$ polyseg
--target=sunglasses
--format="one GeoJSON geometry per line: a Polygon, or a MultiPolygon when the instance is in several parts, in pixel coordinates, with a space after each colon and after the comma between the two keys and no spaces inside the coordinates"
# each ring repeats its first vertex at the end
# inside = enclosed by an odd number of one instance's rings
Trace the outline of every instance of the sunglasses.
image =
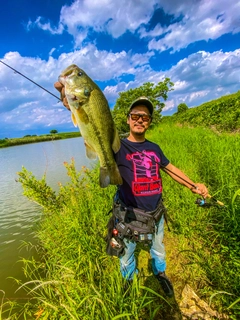
{"type": "Polygon", "coordinates": [[[141,117],[142,119],[142,121],[145,122],[149,122],[151,118],[151,115],[134,113],[130,113],[129,115],[131,118],[131,120],[136,121],[138,121],[141,117]]]}

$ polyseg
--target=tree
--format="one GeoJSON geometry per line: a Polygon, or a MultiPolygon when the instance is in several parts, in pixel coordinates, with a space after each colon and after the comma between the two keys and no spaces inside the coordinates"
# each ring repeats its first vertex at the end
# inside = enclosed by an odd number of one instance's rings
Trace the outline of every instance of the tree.
{"type": "Polygon", "coordinates": [[[177,108],[177,113],[181,113],[187,111],[188,110],[188,106],[184,103],[180,103],[177,108]]]}
{"type": "Polygon", "coordinates": [[[56,129],[52,129],[50,132],[50,134],[55,134],[59,132],[56,130],[56,129]]]}
{"type": "Polygon", "coordinates": [[[127,113],[132,102],[136,99],[142,96],[145,96],[149,98],[153,104],[154,108],[153,119],[153,125],[159,122],[161,118],[161,112],[165,104],[159,100],[162,98],[165,102],[168,97],[168,92],[173,90],[174,85],[169,78],[165,78],[165,80],[155,85],[149,82],[145,83],[141,86],[124,92],[120,92],[117,100],[112,112],[114,121],[119,132],[121,133],[128,132],[129,128],[126,122],[127,113]]]}

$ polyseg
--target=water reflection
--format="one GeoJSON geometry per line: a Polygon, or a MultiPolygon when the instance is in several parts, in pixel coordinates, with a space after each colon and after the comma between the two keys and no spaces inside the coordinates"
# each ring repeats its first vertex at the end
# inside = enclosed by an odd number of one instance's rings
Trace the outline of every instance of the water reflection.
{"type": "Polygon", "coordinates": [[[75,159],[76,167],[79,171],[83,165],[90,167],[95,165],[95,162],[88,160],[85,155],[85,150],[82,138],[70,139],[24,145],[0,149],[0,248],[0,254],[1,258],[0,269],[0,289],[6,293],[6,297],[14,299],[23,295],[21,291],[14,293],[17,287],[15,283],[11,278],[23,279],[22,265],[16,262],[22,257],[27,259],[31,254],[25,249],[19,250],[22,241],[29,241],[34,244],[36,240],[34,237],[34,227],[40,216],[41,209],[37,204],[30,202],[27,198],[22,195],[22,189],[21,184],[16,182],[17,176],[16,172],[21,171],[23,165],[29,171],[31,171],[39,180],[46,172],[46,181],[54,190],[58,191],[58,182],[64,184],[69,180],[63,162],[70,162],[72,157],[75,159]]]}

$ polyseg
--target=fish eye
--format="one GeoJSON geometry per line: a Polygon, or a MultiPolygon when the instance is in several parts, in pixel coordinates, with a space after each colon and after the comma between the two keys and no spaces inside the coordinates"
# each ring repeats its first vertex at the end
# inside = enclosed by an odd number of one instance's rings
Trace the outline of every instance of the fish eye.
{"type": "Polygon", "coordinates": [[[78,76],[81,76],[79,77],[83,76],[84,73],[81,71],[78,73],[78,76]]]}

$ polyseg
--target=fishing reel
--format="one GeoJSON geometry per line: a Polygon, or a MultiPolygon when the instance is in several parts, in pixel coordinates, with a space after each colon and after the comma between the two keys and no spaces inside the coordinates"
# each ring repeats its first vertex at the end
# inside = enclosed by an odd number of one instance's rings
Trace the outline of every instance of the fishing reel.
{"type": "Polygon", "coordinates": [[[196,204],[200,207],[210,207],[215,205],[214,203],[210,203],[205,200],[206,199],[197,198],[195,202],[195,204],[196,204]]]}
{"type": "Polygon", "coordinates": [[[224,205],[220,202],[218,201],[214,202],[216,201],[212,202],[207,202],[206,199],[204,199],[198,198],[197,200],[196,198],[195,204],[196,204],[200,207],[210,207],[214,206],[217,207],[215,206],[220,207],[218,206],[224,207],[224,205]]]}

